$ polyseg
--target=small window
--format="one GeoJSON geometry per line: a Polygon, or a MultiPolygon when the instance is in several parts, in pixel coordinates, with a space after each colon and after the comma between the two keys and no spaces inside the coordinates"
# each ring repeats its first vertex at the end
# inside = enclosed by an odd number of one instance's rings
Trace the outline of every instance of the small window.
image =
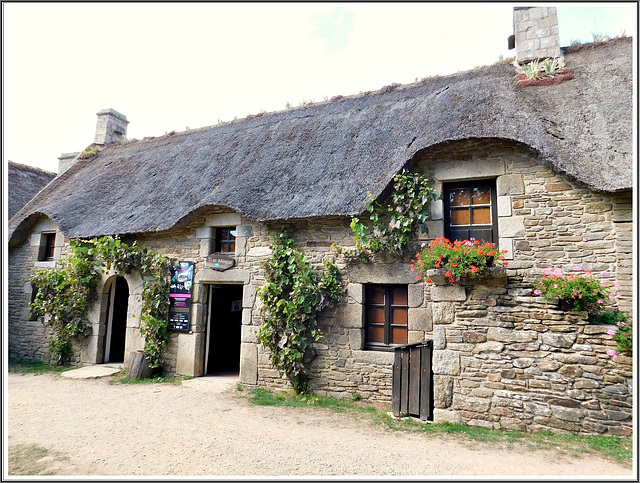
{"type": "Polygon", "coordinates": [[[40,248],[39,253],[38,261],[50,261],[54,260],[55,251],[56,243],[56,233],[43,233],[42,235],[40,248]]]}
{"type": "Polygon", "coordinates": [[[367,285],[366,290],[365,308],[366,312],[366,347],[370,349],[387,349],[398,345],[407,344],[408,336],[408,290],[406,285],[367,285]]]}
{"type": "Polygon", "coordinates": [[[215,251],[218,253],[235,253],[236,230],[232,228],[216,228],[216,238],[215,251]]]}
{"type": "Polygon", "coordinates": [[[445,184],[443,190],[445,217],[445,237],[452,241],[459,240],[466,240],[473,238],[487,242],[497,243],[498,239],[497,224],[497,209],[495,180],[479,180],[481,181],[445,184]]]}

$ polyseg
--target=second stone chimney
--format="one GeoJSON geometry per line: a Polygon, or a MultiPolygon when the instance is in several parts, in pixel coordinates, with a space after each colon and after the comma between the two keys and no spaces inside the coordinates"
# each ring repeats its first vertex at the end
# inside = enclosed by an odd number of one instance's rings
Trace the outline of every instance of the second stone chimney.
{"type": "Polygon", "coordinates": [[[98,118],[95,135],[93,143],[100,145],[107,145],[126,139],[128,121],[124,115],[112,109],[103,109],[97,113],[98,118]]]}
{"type": "Polygon", "coordinates": [[[557,12],[555,7],[514,7],[514,18],[513,16],[516,55],[516,61],[521,64],[537,59],[556,58],[561,56],[559,41],[557,12]]]}

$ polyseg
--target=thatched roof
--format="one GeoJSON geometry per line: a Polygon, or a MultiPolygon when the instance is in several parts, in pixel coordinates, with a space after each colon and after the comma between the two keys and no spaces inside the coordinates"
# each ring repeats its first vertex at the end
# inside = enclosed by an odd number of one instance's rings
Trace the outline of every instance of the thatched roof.
{"type": "Polygon", "coordinates": [[[574,79],[555,86],[516,88],[513,65],[507,62],[372,93],[246,119],[224,124],[105,148],[93,158],[81,160],[56,179],[10,222],[10,235],[30,215],[42,212],[54,220],[67,237],[88,237],[106,234],[147,233],[170,229],[195,210],[208,206],[226,206],[260,221],[329,216],[350,216],[364,211],[368,190],[378,195],[417,152],[446,141],[474,138],[503,138],[523,143],[538,153],[544,163],[595,190],[616,191],[632,187],[632,39],[620,39],[595,48],[586,48],[566,56],[566,65],[576,74],[574,79]]]}
{"type": "Polygon", "coordinates": [[[8,215],[10,219],[23,207],[55,177],[56,173],[49,172],[38,168],[18,163],[12,161],[8,161],[8,215]]]}

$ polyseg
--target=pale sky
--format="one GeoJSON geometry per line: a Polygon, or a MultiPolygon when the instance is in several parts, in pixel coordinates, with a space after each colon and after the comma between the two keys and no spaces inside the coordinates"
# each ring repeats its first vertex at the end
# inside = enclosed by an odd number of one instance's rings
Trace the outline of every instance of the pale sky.
{"type": "MultiPolygon", "coordinates": [[[[60,153],[81,151],[93,141],[98,111],[110,107],[124,114],[129,121],[127,138],[134,139],[207,126],[257,113],[285,110],[287,103],[295,107],[306,101],[321,101],[337,95],[353,95],[394,83],[406,84],[432,75],[446,75],[514,56],[516,52],[507,50],[507,39],[513,32],[513,6],[523,3],[303,3],[299,4],[147,3],[4,3],[3,8],[3,163],[9,160],[56,172],[60,153]]],[[[557,3],[561,46],[569,45],[572,40],[591,41],[593,32],[637,37],[637,6],[636,2],[596,4],[557,3]]]]}

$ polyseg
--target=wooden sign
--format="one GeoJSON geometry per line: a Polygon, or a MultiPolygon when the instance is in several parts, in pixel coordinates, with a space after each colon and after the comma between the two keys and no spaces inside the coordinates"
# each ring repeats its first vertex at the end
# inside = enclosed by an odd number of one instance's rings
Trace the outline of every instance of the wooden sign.
{"type": "Polygon", "coordinates": [[[219,271],[223,271],[233,267],[235,264],[235,259],[229,256],[217,254],[212,254],[207,257],[205,261],[205,266],[219,271]]]}

